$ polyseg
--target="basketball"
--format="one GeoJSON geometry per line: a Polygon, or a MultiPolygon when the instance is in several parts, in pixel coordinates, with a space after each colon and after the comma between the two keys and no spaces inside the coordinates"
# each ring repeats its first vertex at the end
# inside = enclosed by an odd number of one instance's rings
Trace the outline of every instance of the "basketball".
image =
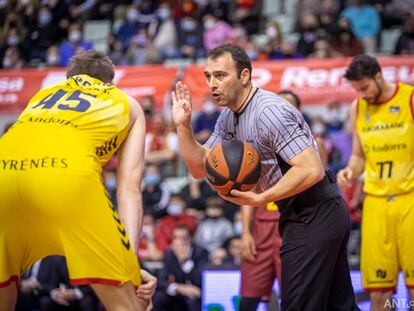
{"type": "Polygon", "coordinates": [[[222,195],[229,195],[232,189],[243,191],[247,191],[253,188],[259,179],[261,174],[261,170],[260,157],[258,153],[251,144],[237,140],[227,140],[215,146],[208,155],[205,165],[207,178],[213,187],[222,195]]]}

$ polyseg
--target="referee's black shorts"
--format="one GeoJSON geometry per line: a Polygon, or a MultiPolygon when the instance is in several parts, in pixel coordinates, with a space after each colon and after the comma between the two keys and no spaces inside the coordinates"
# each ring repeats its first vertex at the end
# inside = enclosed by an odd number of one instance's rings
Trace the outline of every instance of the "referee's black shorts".
{"type": "Polygon", "coordinates": [[[342,310],[346,311],[359,310],[355,302],[348,264],[346,247],[349,235],[350,226],[348,213],[346,205],[341,197],[319,202],[313,205],[302,208],[296,206],[290,209],[285,216],[283,227],[283,240],[280,252],[281,256],[282,270],[281,307],[283,311],[299,310],[304,311],[329,311],[342,310]]]}

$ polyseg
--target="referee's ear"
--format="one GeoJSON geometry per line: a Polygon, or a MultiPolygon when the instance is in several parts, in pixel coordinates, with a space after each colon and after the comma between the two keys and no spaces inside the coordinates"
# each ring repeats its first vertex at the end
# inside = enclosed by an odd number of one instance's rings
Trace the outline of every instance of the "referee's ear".
{"type": "Polygon", "coordinates": [[[250,82],[251,78],[251,73],[249,69],[248,68],[244,68],[241,73],[240,76],[241,81],[243,85],[247,85],[250,82]]]}

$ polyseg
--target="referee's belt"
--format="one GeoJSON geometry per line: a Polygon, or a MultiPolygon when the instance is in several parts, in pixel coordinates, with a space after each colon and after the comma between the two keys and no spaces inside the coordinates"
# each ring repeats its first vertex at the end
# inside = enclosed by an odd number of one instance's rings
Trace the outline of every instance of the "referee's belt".
{"type": "Polygon", "coordinates": [[[326,169],[324,178],[320,181],[314,185],[300,193],[291,197],[275,202],[277,205],[281,214],[283,214],[286,209],[296,206],[300,208],[304,208],[312,206],[322,201],[325,201],[336,198],[341,196],[338,188],[336,185],[336,178],[331,171],[327,170],[326,169]]]}

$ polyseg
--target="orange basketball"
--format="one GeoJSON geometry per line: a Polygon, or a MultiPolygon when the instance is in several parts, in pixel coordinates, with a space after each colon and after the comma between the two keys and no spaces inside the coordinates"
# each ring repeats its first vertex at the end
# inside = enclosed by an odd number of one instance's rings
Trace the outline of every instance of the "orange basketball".
{"type": "Polygon", "coordinates": [[[260,157],[258,153],[251,144],[237,140],[227,140],[215,146],[208,155],[205,165],[207,178],[214,188],[220,193],[224,195],[229,195],[232,189],[236,189],[242,191],[246,191],[251,189],[255,186],[261,175],[261,168],[260,157]]]}

